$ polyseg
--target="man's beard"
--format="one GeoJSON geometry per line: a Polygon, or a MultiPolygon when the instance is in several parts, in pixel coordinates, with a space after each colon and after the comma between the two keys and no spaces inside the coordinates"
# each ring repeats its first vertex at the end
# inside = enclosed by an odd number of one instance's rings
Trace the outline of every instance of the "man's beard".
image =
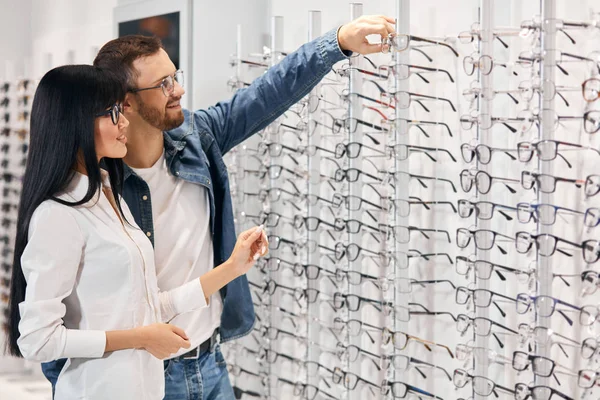
{"type": "Polygon", "coordinates": [[[166,111],[162,114],[159,109],[153,108],[148,106],[144,103],[140,101],[138,112],[141,117],[148,123],[154,127],[163,131],[166,131],[174,129],[182,125],[184,121],[184,115],[181,109],[175,116],[169,117],[166,111]]]}

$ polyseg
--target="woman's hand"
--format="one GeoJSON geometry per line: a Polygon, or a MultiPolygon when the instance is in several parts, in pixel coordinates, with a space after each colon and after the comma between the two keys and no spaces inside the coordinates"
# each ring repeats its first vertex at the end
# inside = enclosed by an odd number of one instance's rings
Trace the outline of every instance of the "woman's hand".
{"type": "Polygon", "coordinates": [[[259,257],[266,255],[268,252],[268,242],[266,234],[264,231],[263,225],[252,228],[243,232],[239,235],[234,249],[228,261],[236,271],[238,275],[244,275],[255,264],[259,257]]]}
{"type": "Polygon", "coordinates": [[[149,325],[137,328],[140,339],[140,346],[157,358],[162,360],[177,352],[182,348],[188,349],[191,345],[189,339],[183,330],[177,326],[159,323],[149,325]]]}

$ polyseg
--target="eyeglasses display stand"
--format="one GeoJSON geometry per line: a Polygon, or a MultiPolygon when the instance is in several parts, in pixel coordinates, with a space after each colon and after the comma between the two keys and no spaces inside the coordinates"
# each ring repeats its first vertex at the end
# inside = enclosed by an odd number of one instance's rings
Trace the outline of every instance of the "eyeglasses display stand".
{"type": "MultiPolygon", "coordinates": [[[[255,332],[224,347],[237,398],[292,399],[386,399],[390,398],[451,399],[597,399],[600,395],[600,353],[597,349],[600,318],[598,269],[600,210],[600,140],[600,6],[557,0],[502,2],[495,0],[454,1],[441,5],[427,1],[396,0],[376,13],[396,16],[396,34],[383,39],[382,54],[354,55],[340,63],[305,97],[272,124],[227,154],[238,231],[264,223],[269,235],[270,254],[248,273],[257,317],[255,332]]],[[[242,89],[290,53],[283,45],[286,32],[283,16],[271,18],[272,42],[262,53],[244,56],[241,27],[233,60],[234,76],[228,83],[233,90],[242,89]]],[[[325,12],[310,11],[307,25],[309,42],[323,33],[325,12]]],[[[364,15],[367,5],[350,3],[348,21],[364,15]]]]}
{"type": "MultiPolygon", "coordinates": [[[[33,80],[21,78],[8,81],[0,81],[0,193],[2,197],[0,204],[0,247],[1,251],[0,270],[0,303],[3,312],[0,316],[1,329],[0,334],[0,348],[4,349],[4,345],[7,338],[7,323],[10,286],[18,209],[22,184],[21,180],[25,170],[29,140],[29,123],[35,85],[33,80]]],[[[41,374],[38,363],[30,363],[14,357],[5,356],[0,351],[0,373],[18,373],[26,371],[41,374]]]]}

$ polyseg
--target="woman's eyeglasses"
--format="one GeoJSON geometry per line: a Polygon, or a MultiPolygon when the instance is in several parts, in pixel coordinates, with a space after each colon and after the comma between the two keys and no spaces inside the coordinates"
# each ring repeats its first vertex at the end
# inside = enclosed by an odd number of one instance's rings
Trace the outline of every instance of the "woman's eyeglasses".
{"type": "Polygon", "coordinates": [[[165,96],[168,97],[172,95],[174,91],[176,82],[183,87],[184,83],[184,76],[183,71],[179,70],[172,75],[166,77],[162,80],[160,84],[155,86],[143,88],[135,88],[128,90],[133,93],[137,93],[143,91],[156,89],[160,88],[165,96]]]}
{"type": "Polygon", "coordinates": [[[96,117],[103,117],[109,115],[110,115],[112,123],[117,126],[120,116],[121,115],[123,111],[122,106],[121,104],[114,104],[110,109],[100,113],[96,114],[96,117]]]}

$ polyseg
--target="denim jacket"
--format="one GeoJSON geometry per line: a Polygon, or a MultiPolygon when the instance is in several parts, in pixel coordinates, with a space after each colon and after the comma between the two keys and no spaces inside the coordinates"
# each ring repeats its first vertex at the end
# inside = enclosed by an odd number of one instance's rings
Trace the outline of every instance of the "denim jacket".
{"type": "MultiPolygon", "coordinates": [[[[351,54],[340,50],[337,39],[337,28],[316,39],[304,45],[289,55],[246,88],[238,90],[232,98],[207,109],[193,112],[184,109],[185,122],[179,127],[164,134],[165,158],[170,172],[181,179],[204,187],[209,191],[210,205],[210,223],[213,240],[215,266],[221,264],[229,258],[236,243],[236,235],[227,168],[222,157],[231,149],[267,126],[311,91],[331,69],[334,64],[351,54]]],[[[223,342],[241,337],[249,333],[254,325],[255,317],[251,294],[245,274],[231,282],[221,290],[223,305],[220,333],[223,342]]],[[[150,192],[147,184],[129,168],[125,169],[123,196],[131,211],[136,222],[152,241],[154,236],[150,192]]]]}

